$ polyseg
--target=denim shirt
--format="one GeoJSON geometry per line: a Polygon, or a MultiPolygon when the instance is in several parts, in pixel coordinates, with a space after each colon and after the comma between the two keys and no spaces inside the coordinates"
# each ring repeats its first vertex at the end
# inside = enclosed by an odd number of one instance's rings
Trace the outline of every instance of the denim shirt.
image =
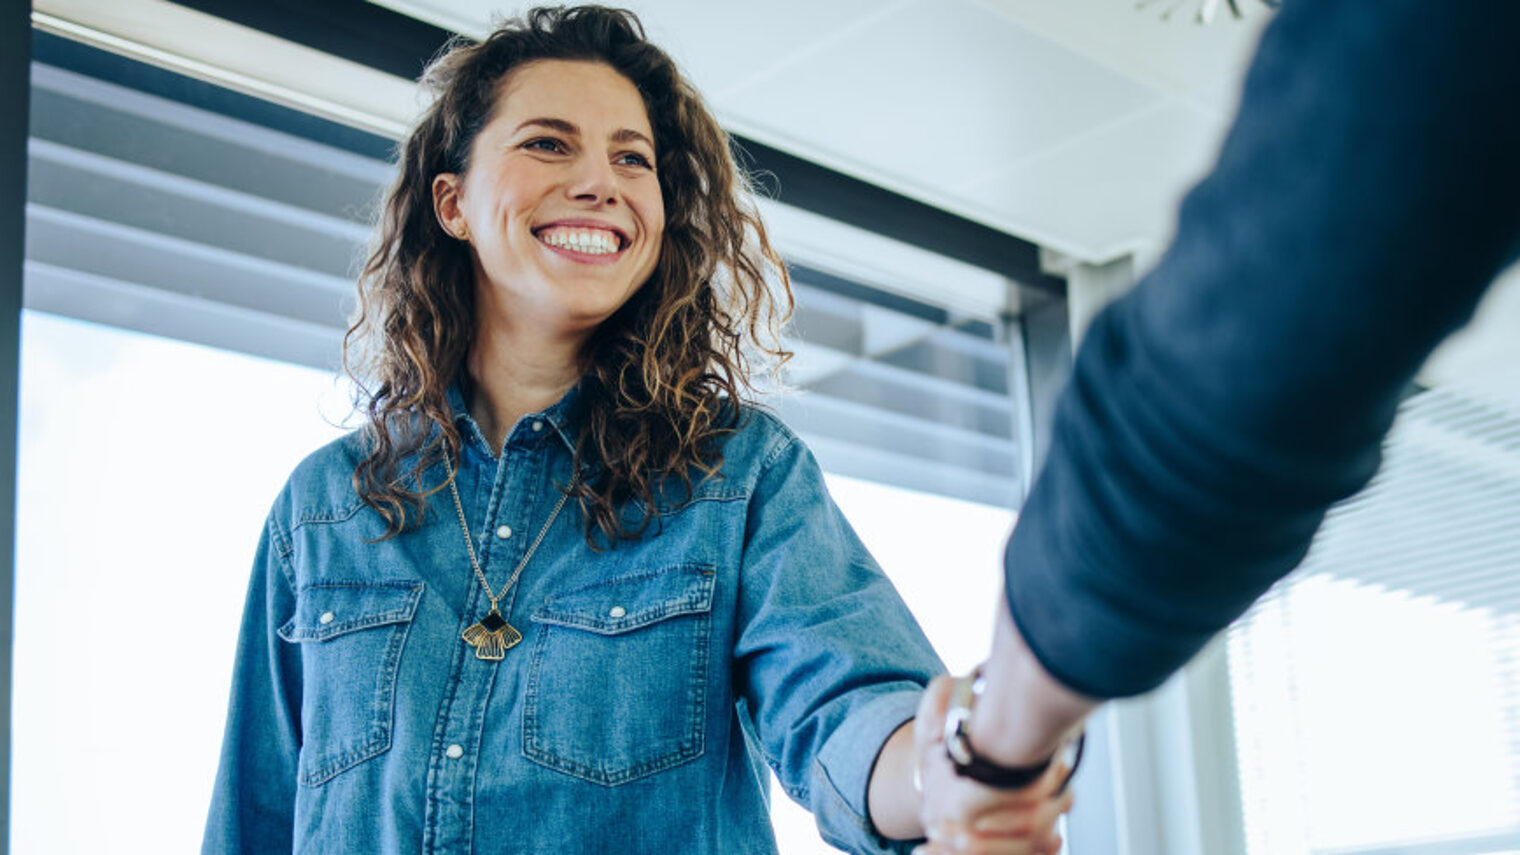
{"type": "MultiPolygon", "coordinates": [[[[351,476],[366,447],[361,432],[336,441],[300,463],[275,503],[260,541],[243,620],[226,733],[203,849],[207,853],[775,852],[765,765],[773,768],[787,793],[814,813],[825,840],[851,852],[903,851],[878,837],[868,819],[865,794],[874,759],[890,732],[912,718],[921,689],[943,667],[901,600],[827,494],[821,471],[805,446],[772,416],[746,407],[741,429],[724,441],[721,474],[659,493],[654,521],[641,540],[592,551],[577,503],[567,502],[498,609],[523,637],[499,662],[480,660],[459,634],[489,611],[488,596],[474,576],[450,490],[434,492],[420,526],[383,541],[384,522],[355,493],[351,476]]],[[[571,475],[576,394],[516,424],[496,457],[455,392],[449,397],[465,440],[457,485],[481,568],[498,592],[544,526],[571,475]]],[[[426,472],[431,486],[445,483],[441,463],[426,472]]]]}

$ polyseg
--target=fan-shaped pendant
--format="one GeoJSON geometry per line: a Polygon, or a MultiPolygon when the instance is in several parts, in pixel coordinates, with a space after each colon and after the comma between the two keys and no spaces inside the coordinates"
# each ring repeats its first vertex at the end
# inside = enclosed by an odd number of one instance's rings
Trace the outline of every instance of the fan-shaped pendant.
{"type": "Polygon", "coordinates": [[[477,658],[483,660],[502,660],[506,651],[523,640],[521,634],[502,617],[497,609],[493,607],[488,614],[466,629],[461,636],[465,642],[475,647],[477,658]]]}

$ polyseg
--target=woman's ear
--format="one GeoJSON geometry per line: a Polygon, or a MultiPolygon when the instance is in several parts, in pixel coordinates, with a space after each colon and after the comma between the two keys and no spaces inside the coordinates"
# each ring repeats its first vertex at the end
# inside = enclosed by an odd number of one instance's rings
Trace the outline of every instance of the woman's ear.
{"type": "Polygon", "coordinates": [[[468,225],[460,208],[460,195],[461,183],[458,175],[451,173],[440,173],[433,179],[432,192],[435,214],[441,227],[448,233],[456,238],[465,242],[469,241],[468,225]]]}

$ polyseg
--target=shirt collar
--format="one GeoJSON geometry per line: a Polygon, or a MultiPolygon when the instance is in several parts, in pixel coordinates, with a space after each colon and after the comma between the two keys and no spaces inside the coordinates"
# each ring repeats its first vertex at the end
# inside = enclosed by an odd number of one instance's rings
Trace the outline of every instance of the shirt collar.
{"type": "MultiPolygon", "coordinates": [[[[551,434],[556,435],[573,455],[583,417],[581,402],[582,395],[579,383],[570,389],[559,401],[540,411],[526,414],[519,420],[507,438],[507,444],[533,442],[551,434]],[[542,425],[536,432],[532,427],[535,423],[542,425]]],[[[465,442],[477,442],[493,456],[501,449],[492,449],[469,410],[465,394],[465,381],[457,378],[448,388],[446,395],[456,426],[465,442]]]]}

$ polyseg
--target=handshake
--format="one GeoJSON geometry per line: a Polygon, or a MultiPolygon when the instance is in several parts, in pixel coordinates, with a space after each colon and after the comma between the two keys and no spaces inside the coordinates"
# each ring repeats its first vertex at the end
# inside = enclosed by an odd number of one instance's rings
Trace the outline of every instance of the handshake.
{"type": "Polygon", "coordinates": [[[938,677],[926,689],[912,728],[912,785],[918,808],[918,820],[928,841],[914,850],[915,855],[948,855],[953,852],[986,855],[1055,855],[1063,844],[1056,823],[1074,804],[1068,785],[1080,760],[1084,738],[1078,728],[1061,740],[1062,745],[1053,757],[1027,766],[1005,767],[981,755],[968,738],[967,730],[974,704],[981,693],[981,674],[979,669],[961,678],[938,677]]]}

